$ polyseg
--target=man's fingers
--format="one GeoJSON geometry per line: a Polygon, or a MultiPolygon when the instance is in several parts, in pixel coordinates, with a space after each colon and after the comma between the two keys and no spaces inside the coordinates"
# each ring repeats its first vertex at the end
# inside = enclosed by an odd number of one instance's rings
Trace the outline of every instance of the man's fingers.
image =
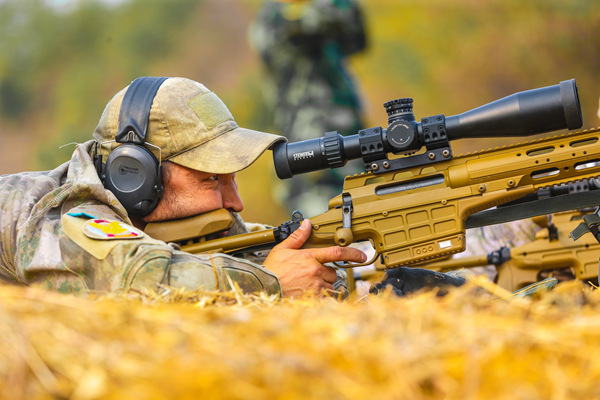
{"type": "Polygon", "coordinates": [[[367,255],[363,252],[357,249],[350,247],[346,247],[332,246],[334,247],[308,249],[310,252],[313,258],[322,264],[329,262],[336,262],[343,261],[359,263],[367,261],[367,255]]]}
{"type": "MultiPolygon", "coordinates": [[[[345,261],[350,262],[361,263],[367,260],[366,254],[356,248],[333,246],[331,247],[323,248],[305,249],[313,258],[322,264],[329,262],[345,261]]],[[[301,249],[304,244],[309,237],[311,232],[311,222],[309,219],[305,219],[299,228],[295,231],[286,239],[273,248],[276,249],[301,249]]]]}
{"type": "Polygon", "coordinates": [[[311,221],[308,219],[304,219],[300,227],[294,231],[291,235],[275,247],[279,249],[300,249],[306,241],[310,235],[311,231],[311,221]]]}
{"type": "Polygon", "coordinates": [[[337,274],[333,268],[332,267],[324,266],[325,270],[322,277],[325,282],[332,284],[337,280],[337,274]]]}

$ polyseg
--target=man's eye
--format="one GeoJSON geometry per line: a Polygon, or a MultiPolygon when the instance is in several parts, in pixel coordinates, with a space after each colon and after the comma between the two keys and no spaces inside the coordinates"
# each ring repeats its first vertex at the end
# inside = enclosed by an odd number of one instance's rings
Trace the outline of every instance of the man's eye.
{"type": "Polygon", "coordinates": [[[212,176],[208,179],[216,181],[218,180],[218,175],[216,174],[212,176]]]}

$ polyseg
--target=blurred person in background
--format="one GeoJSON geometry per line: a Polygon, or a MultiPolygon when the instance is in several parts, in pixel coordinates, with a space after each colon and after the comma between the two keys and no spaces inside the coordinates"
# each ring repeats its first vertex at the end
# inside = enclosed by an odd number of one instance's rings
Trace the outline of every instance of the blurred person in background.
{"type": "MultiPolygon", "coordinates": [[[[292,142],[320,137],[329,131],[338,131],[343,135],[354,134],[363,127],[361,120],[361,105],[357,89],[346,65],[348,56],[364,50],[367,44],[365,26],[360,5],[356,0],[282,0],[265,2],[249,29],[249,41],[260,55],[266,71],[265,96],[273,116],[274,126],[277,132],[287,137],[292,142]]],[[[296,176],[288,180],[278,182],[275,189],[275,197],[290,211],[298,209],[310,217],[327,210],[328,201],[340,193],[345,175],[361,171],[349,167],[320,171],[296,176]]]]}

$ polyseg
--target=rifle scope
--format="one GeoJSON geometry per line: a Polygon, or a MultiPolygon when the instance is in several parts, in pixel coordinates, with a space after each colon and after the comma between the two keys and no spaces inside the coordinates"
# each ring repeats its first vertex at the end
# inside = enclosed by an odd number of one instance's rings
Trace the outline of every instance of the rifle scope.
{"type": "MultiPolygon", "coordinates": [[[[281,179],[289,178],[297,174],[344,166],[348,160],[362,158],[369,170],[384,172],[379,167],[379,161],[387,159],[387,153],[400,154],[415,153],[425,146],[429,154],[423,156],[424,162],[438,162],[451,157],[449,140],[466,138],[505,137],[526,136],[563,129],[579,129],[583,124],[575,78],[556,85],[516,93],[458,115],[446,117],[442,115],[423,118],[420,123],[416,121],[412,108],[413,98],[403,98],[390,101],[384,104],[388,117],[388,126],[386,130],[380,127],[364,129],[353,135],[343,136],[336,131],[326,133],[323,137],[291,143],[278,143],[273,150],[274,163],[277,175],[281,179]]],[[[382,164],[388,166],[390,162],[382,164]]]]}

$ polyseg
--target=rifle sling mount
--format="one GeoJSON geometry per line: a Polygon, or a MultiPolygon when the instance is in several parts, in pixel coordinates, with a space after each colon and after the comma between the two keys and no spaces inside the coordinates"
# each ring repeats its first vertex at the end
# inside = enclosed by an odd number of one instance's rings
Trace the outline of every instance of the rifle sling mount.
{"type": "Polygon", "coordinates": [[[577,240],[583,235],[588,232],[592,233],[595,239],[600,243],[600,214],[600,207],[598,207],[594,213],[586,215],[583,218],[584,222],[580,223],[571,233],[572,240],[577,240]]]}

